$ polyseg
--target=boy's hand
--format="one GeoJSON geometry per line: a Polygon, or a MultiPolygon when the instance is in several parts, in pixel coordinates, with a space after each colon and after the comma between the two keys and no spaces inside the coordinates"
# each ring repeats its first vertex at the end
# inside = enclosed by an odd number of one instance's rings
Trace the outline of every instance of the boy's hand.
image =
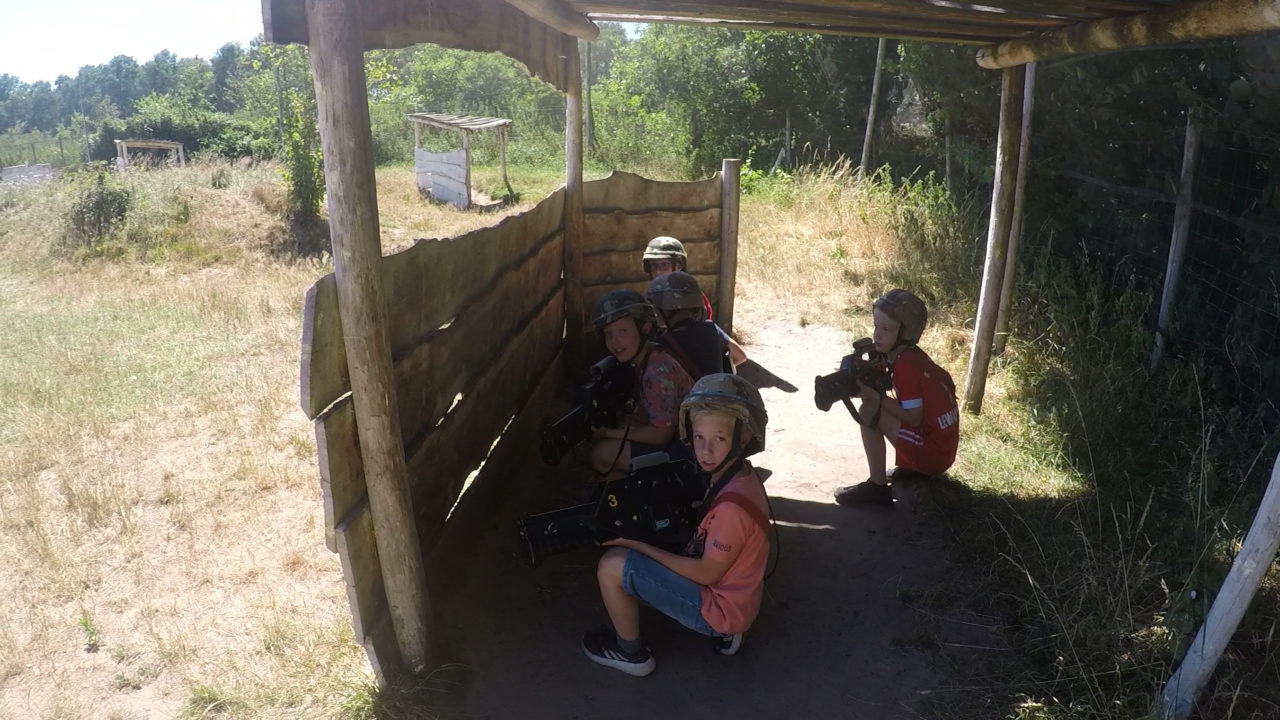
{"type": "Polygon", "coordinates": [[[859,391],[859,398],[865,402],[870,402],[877,401],[880,397],[880,393],[875,389],[857,380],[859,391]]]}

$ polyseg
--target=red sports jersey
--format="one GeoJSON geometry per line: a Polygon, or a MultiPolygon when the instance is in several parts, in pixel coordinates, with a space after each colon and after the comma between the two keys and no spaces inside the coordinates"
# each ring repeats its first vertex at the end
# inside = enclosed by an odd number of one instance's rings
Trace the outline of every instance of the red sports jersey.
{"type": "Polygon", "coordinates": [[[909,348],[896,358],[891,365],[892,380],[897,399],[904,410],[923,407],[924,415],[919,427],[901,426],[897,439],[891,439],[897,455],[896,465],[927,475],[938,475],[946,471],[954,462],[959,438],[959,414],[954,392],[954,383],[948,373],[931,360],[927,354],[917,348],[909,348]]]}

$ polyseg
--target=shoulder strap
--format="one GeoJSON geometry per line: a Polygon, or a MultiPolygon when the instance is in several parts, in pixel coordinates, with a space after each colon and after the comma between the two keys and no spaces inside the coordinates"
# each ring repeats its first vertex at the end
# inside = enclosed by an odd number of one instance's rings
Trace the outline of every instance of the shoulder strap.
{"type": "Polygon", "coordinates": [[[726,492],[718,495],[712,504],[711,511],[723,503],[731,503],[743,509],[758,525],[767,537],[772,537],[772,527],[768,519],[759,507],[743,494],[735,492],[726,492]]]}
{"type": "Polygon", "coordinates": [[[701,378],[703,374],[669,329],[652,342],[668,351],[695,382],[701,378]]]}

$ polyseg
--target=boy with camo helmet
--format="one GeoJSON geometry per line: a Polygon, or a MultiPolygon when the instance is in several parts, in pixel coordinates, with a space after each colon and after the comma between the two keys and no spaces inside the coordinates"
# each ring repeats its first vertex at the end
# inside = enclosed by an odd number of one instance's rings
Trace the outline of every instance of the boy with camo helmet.
{"type": "Polygon", "coordinates": [[[767,497],[762,482],[746,457],[764,450],[767,415],[759,392],[743,378],[729,374],[711,374],[699,380],[681,403],[679,418],[681,437],[692,445],[699,468],[709,476],[710,487],[704,501],[705,513],[695,534],[682,553],[676,554],[639,541],[619,538],[603,544],[611,546],[598,563],[597,580],[613,627],[585,633],[582,642],[583,651],[591,661],[637,676],[646,676],[657,667],[651,651],[641,640],[638,611],[643,602],[691,629],[714,639],[719,653],[732,656],[741,646],[743,634],[758,616],[772,537],[767,497]]]}
{"type": "Polygon", "coordinates": [[[677,450],[676,424],[679,404],[694,382],[672,353],[653,341],[662,326],[656,310],[641,294],[633,290],[620,289],[609,292],[596,302],[594,310],[594,325],[608,351],[621,363],[633,365],[636,373],[637,403],[635,412],[621,428],[595,428],[590,453],[590,463],[597,472],[605,474],[626,468],[632,457],[670,449],[677,450]]]}
{"type": "MultiPolygon", "coordinates": [[[[688,262],[686,249],[680,240],[669,236],[657,236],[650,241],[642,256],[642,267],[653,281],[671,272],[687,272],[688,262]]],[[[732,368],[745,363],[748,359],[744,349],[717,325],[716,327],[727,346],[732,368]]],[[[704,320],[714,321],[713,309],[707,296],[699,289],[701,300],[706,313],[704,320]]]]}
{"type": "Polygon", "coordinates": [[[873,305],[874,332],[872,337],[876,351],[887,356],[894,396],[887,397],[864,385],[859,384],[862,403],[861,415],[866,424],[860,428],[871,477],[858,484],[840,488],[835,494],[836,503],[848,506],[871,505],[892,506],[894,501],[891,480],[915,476],[931,477],[943,474],[954,462],[959,440],[959,414],[952,377],[917,346],[927,322],[927,308],[922,300],[907,290],[895,289],[878,298],[873,305]],[[885,438],[894,446],[897,466],[891,474],[886,472],[885,438]]]}
{"type": "Polygon", "coordinates": [[[715,324],[707,320],[700,287],[694,277],[681,270],[658,276],[650,283],[646,297],[663,318],[666,328],[658,337],[658,342],[673,353],[695,380],[707,374],[733,371],[728,357],[727,338],[715,324]]]}

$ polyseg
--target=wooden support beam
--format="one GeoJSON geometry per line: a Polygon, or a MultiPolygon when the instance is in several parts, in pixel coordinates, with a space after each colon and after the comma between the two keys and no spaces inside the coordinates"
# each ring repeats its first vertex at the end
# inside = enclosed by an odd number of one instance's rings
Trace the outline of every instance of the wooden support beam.
{"type": "Polygon", "coordinates": [[[589,42],[595,40],[599,34],[599,28],[584,15],[573,10],[559,0],[504,0],[509,4],[517,8],[530,17],[561,32],[589,42]]]}
{"type": "Polygon", "coordinates": [[[1016,182],[1008,248],[993,345],[993,355],[1003,355],[1007,339],[1008,311],[1013,291],[1019,245],[1021,236],[1026,183],[1028,171],[1030,141],[1033,111],[1036,64],[1026,65],[1016,182]]]}
{"type": "Polygon", "coordinates": [[[976,414],[981,410],[1004,273],[1013,210],[1021,111],[1025,68],[1020,66],[1003,70],[998,142],[987,249],[972,350],[967,372],[963,406],[965,411],[976,414]]]}
{"type": "Polygon", "coordinates": [[[1225,580],[1196,636],[1189,646],[1182,663],[1166,684],[1155,713],[1160,720],[1185,720],[1192,712],[1196,698],[1212,673],[1270,567],[1280,546],[1280,454],[1273,465],[1268,485],[1252,524],[1225,580]]]}
{"type": "Polygon", "coordinates": [[[878,43],[868,115],[858,173],[859,178],[865,177],[870,158],[873,135],[879,101],[883,62],[887,43],[886,38],[880,37],[878,43]]]}
{"type": "Polygon", "coordinates": [[[1280,3],[1275,0],[1188,0],[1139,14],[1095,20],[1036,36],[1014,39],[977,51],[977,64],[987,69],[1001,69],[1064,56],[1155,45],[1170,45],[1185,41],[1231,37],[1280,29],[1280,3]]]}
{"type": "Polygon", "coordinates": [[[1179,283],[1189,230],[1192,206],[1192,194],[1198,156],[1200,134],[1195,111],[1188,108],[1184,144],[1184,149],[1167,266],[1157,324],[1155,343],[1149,362],[1150,371],[1154,373],[1158,368],[1166,349],[1171,311],[1179,283]]]}
{"type": "Polygon", "coordinates": [[[564,205],[564,267],[566,334],[566,356],[571,370],[581,366],[584,360],[582,353],[584,328],[582,320],[584,316],[582,275],[584,224],[583,195],[583,125],[581,72],[576,39],[566,37],[562,42],[565,47],[566,109],[566,179],[564,205]]]}
{"type": "Polygon", "coordinates": [[[736,284],[740,190],[740,159],[724,159],[722,163],[721,180],[720,264],[719,272],[718,304],[715,308],[715,320],[728,333],[732,333],[736,284]]]}
{"type": "Polygon", "coordinates": [[[359,6],[346,0],[307,0],[307,18],[323,155],[335,278],[362,458],[383,579],[396,641],[410,672],[424,671],[428,664],[428,612],[424,566],[412,510],[392,370],[392,361],[379,273],[381,249],[359,6]]]}

